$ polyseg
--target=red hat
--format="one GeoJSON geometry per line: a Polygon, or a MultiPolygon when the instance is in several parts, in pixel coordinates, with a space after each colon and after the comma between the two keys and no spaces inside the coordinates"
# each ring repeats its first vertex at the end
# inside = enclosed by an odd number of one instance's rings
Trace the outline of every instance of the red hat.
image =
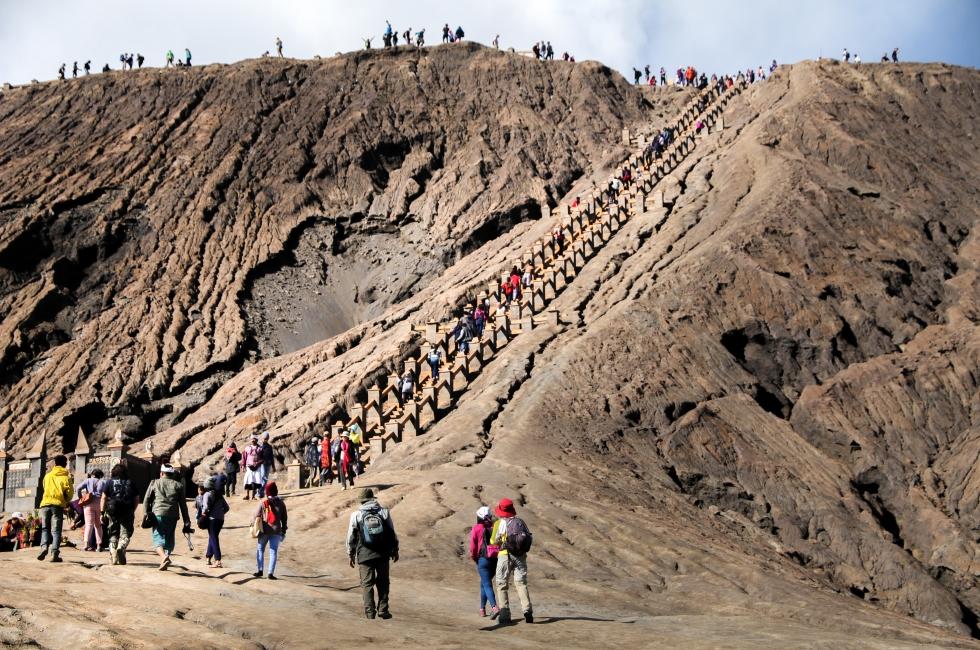
{"type": "Polygon", "coordinates": [[[499,517],[512,517],[516,516],[516,512],[512,499],[504,498],[499,503],[495,510],[495,514],[499,517]]]}
{"type": "Polygon", "coordinates": [[[265,484],[264,488],[266,496],[278,496],[278,489],[277,485],[274,481],[270,481],[265,484]]]}

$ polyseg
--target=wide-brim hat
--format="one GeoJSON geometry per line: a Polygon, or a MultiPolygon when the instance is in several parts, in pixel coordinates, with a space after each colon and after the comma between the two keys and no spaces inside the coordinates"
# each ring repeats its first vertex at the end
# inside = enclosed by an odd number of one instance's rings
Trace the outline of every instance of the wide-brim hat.
{"type": "Polygon", "coordinates": [[[500,517],[512,517],[516,515],[516,510],[513,501],[507,498],[503,498],[499,503],[495,509],[495,514],[500,517]]]}

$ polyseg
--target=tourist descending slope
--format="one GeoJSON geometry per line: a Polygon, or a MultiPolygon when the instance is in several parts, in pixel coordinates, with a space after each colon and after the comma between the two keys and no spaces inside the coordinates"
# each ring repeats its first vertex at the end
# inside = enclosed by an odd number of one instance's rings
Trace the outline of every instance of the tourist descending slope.
{"type": "Polygon", "coordinates": [[[344,431],[341,435],[339,440],[331,450],[334,454],[334,461],[342,489],[346,490],[354,485],[355,470],[358,460],[358,456],[356,446],[351,440],[351,436],[348,431],[344,431]]]}
{"type": "Polygon", "coordinates": [[[527,562],[526,555],[531,546],[532,536],[524,521],[516,516],[516,510],[512,500],[503,498],[494,511],[499,518],[493,525],[490,544],[499,547],[496,575],[501,625],[511,622],[511,616],[508,591],[508,584],[512,576],[522,606],[525,622],[533,624],[533,609],[527,585],[527,562]]]}
{"type": "Polygon", "coordinates": [[[489,507],[481,506],[477,511],[477,520],[471,530],[469,544],[469,555],[476,565],[480,580],[480,601],[479,616],[486,616],[486,606],[490,605],[490,619],[497,619],[500,611],[497,605],[494,593],[493,582],[497,565],[498,548],[490,543],[493,525],[493,519],[489,507]]]}
{"type": "Polygon", "coordinates": [[[174,549],[176,526],[180,517],[184,524],[183,532],[186,533],[192,530],[186,503],[183,482],[175,479],[175,468],[169,464],[162,464],[160,471],[160,478],[151,482],[144,498],[144,527],[150,524],[154,549],[161,559],[159,569],[164,572],[171,564],[171,554],[174,549]]]}
{"type": "Polygon", "coordinates": [[[43,561],[50,550],[52,555],[51,562],[61,562],[60,549],[64,512],[72,498],[73,490],[73,483],[71,475],[67,469],[67,458],[63,455],[57,455],[54,460],[54,466],[48,471],[43,480],[43,495],[39,506],[42,525],[41,544],[41,550],[37,557],[38,561],[43,561]]]}
{"type": "Polygon", "coordinates": [[[108,538],[108,545],[111,565],[126,565],[126,551],[134,532],[135,511],[139,501],[138,493],[135,486],[128,476],[128,470],[125,464],[119,463],[112,467],[110,478],[105,484],[101,499],[101,509],[105,516],[106,524],[105,534],[108,538]]]}
{"type": "Polygon", "coordinates": [[[243,499],[248,500],[254,497],[258,498],[259,494],[258,490],[265,483],[264,468],[261,447],[258,441],[258,437],[253,435],[250,444],[242,451],[241,467],[244,473],[243,483],[245,495],[243,499]]]}
{"type": "Polygon", "coordinates": [[[226,513],[231,509],[223,494],[223,490],[219,488],[213,478],[207,478],[201,486],[203,493],[200,497],[201,501],[200,514],[197,522],[198,528],[208,532],[208,542],[205,556],[207,565],[216,568],[222,568],[222,555],[220,547],[219,536],[224,523],[226,513]]]}
{"type": "Polygon", "coordinates": [[[286,505],[278,495],[278,487],[274,481],[270,481],[265,487],[266,497],[260,501],[253,516],[253,520],[259,520],[261,531],[257,539],[256,559],[257,563],[257,570],[252,576],[261,578],[265,569],[264,556],[267,545],[270,557],[267,578],[271,580],[277,580],[275,573],[277,566],[279,546],[284,539],[288,528],[288,518],[286,505]]]}
{"type": "Polygon", "coordinates": [[[346,539],[346,549],[351,567],[358,566],[362,591],[364,611],[367,618],[372,619],[379,615],[383,620],[392,618],[389,607],[389,560],[397,563],[399,546],[395,528],[389,511],[378,503],[374,491],[369,488],[362,491],[360,496],[361,506],[351,514],[346,539]],[[378,593],[375,601],[375,589],[378,593]]]}

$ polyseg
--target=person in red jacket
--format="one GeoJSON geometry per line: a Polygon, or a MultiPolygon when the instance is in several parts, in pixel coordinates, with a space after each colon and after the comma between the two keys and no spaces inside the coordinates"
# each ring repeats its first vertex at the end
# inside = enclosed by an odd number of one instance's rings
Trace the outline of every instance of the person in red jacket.
{"type": "Polygon", "coordinates": [[[472,528],[470,533],[469,554],[471,558],[475,563],[480,579],[480,603],[479,616],[486,617],[486,607],[489,603],[491,619],[496,619],[499,615],[499,609],[496,603],[493,586],[493,580],[496,570],[498,547],[489,544],[493,522],[493,518],[488,507],[482,505],[477,512],[477,522],[472,528]]]}

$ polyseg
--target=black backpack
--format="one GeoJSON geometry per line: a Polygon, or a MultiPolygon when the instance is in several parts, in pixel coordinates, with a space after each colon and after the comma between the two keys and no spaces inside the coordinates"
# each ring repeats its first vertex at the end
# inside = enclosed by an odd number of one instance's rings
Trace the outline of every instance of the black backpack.
{"type": "Polygon", "coordinates": [[[106,513],[112,517],[128,514],[135,511],[135,490],[130,480],[126,479],[112,479],[106,483],[104,490],[106,497],[106,513]]]}
{"type": "Polygon", "coordinates": [[[509,554],[520,555],[524,555],[530,550],[533,540],[532,534],[523,520],[517,517],[513,517],[506,523],[506,536],[504,548],[509,554]]]}

